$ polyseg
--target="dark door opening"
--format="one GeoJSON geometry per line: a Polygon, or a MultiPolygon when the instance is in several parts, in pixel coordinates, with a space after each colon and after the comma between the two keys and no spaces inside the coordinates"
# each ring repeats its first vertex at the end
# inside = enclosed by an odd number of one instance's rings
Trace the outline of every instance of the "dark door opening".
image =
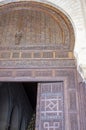
{"type": "Polygon", "coordinates": [[[14,130],[12,129],[21,130],[34,130],[35,128],[36,112],[36,108],[37,92],[37,83],[35,82],[4,82],[0,84],[0,120],[1,122],[5,122],[5,125],[1,124],[0,129],[1,129],[5,130],[3,129],[14,130]]]}
{"type": "Polygon", "coordinates": [[[26,94],[28,98],[28,99],[30,102],[31,106],[33,110],[32,118],[31,119],[28,125],[28,130],[35,130],[36,114],[36,105],[37,101],[36,103],[37,99],[37,83],[35,82],[26,82],[22,83],[26,94]]]}
{"type": "Polygon", "coordinates": [[[25,91],[29,100],[34,111],[36,110],[36,106],[37,94],[37,83],[35,82],[26,82],[22,83],[25,91]]]}

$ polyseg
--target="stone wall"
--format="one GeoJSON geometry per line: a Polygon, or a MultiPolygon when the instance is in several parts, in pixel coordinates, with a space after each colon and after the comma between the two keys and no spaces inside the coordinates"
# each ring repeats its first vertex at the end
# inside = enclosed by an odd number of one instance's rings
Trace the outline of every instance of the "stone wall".
{"type": "Polygon", "coordinates": [[[21,83],[1,83],[0,86],[0,130],[9,130],[7,129],[14,130],[26,130],[28,124],[31,118],[32,114],[33,111],[29,101],[27,97],[23,87],[21,83]]]}

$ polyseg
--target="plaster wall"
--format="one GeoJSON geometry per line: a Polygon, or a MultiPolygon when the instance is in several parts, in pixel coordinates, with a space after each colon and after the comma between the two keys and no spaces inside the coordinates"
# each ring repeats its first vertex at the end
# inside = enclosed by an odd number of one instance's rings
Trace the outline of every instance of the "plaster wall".
{"type": "MultiPolygon", "coordinates": [[[[46,3],[56,7],[57,8],[59,8],[62,12],[66,14],[72,23],[75,31],[75,41],[74,54],[76,59],[77,67],[77,68],[81,75],[84,81],[86,80],[86,21],[85,23],[86,19],[86,1],[84,0],[65,0],[67,1],[61,0],[33,0],[36,1],[46,3]]],[[[24,0],[0,0],[0,5],[2,5],[6,3],[13,2],[22,1],[26,1],[24,0]]],[[[32,1],[30,0],[25,0],[28,1],[32,1]]]]}

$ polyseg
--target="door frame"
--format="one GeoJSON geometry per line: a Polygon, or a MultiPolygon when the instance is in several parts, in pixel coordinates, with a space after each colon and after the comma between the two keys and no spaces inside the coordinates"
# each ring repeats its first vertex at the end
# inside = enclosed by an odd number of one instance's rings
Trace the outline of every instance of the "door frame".
{"type": "MultiPolygon", "coordinates": [[[[43,81],[39,82],[38,87],[37,102],[37,111],[36,116],[37,114],[36,121],[36,129],[41,130],[39,129],[43,129],[42,128],[40,124],[42,124],[41,121],[40,114],[41,116],[41,109],[40,111],[41,105],[40,106],[41,98],[41,84],[46,83],[44,84],[49,83],[55,83],[59,81],[63,82],[64,86],[63,84],[64,89],[63,87],[64,91],[64,100],[63,98],[64,102],[64,112],[65,110],[64,117],[65,118],[64,121],[65,125],[64,126],[65,128],[63,129],[67,130],[71,130],[72,126],[71,128],[71,122],[70,118],[71,118],[70,112],[71,114],[70,106],[71,99],[70,98],[70,93],[74,92],[75,94],[76,110],[76,114],[77,112],[76,117],[78,119],[75,119],[77,123],[76,122],[76,127],[78,128],[77,130],[79,129],[79,123],[78,108],[78,104],[77,100],[78,102],[77,93],[77,87],[76,74],[74,70],[72,69],[70,74],[70,70],[67,71],[69,72],[68,74],[66,69],[66,71],[64,70],[66,73],[66,74],[62,76],[58,76],[57,79],[52,80],[54,79],[50,80],[52,81],[46,80],[44,83],[43,81]],[[71,76],[73,76],[75,77],[75,81],[73,83],[73,80],[71,76]],[[70,86],[72,85],[72,82],[74,86],[70,86]],[[74,75],[73,74],[74,71],[74,75]]],[[[75,123],[74,121],[73,123],[75,123]]],[[[74,113],[73,114],[74,116],[74,113]]]]}

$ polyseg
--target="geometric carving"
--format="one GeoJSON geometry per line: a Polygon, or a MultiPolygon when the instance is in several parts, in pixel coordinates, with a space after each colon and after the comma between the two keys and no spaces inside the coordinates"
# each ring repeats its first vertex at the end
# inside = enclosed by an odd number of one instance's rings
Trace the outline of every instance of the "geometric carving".
{"type": "MultiPolygon", "coordinates": [[[[53,68],[49,69],[25,69],[27,68],[23,69],[22,68],[20,69],[5,69],[7,68],[3,69],[4,68],[0,69],[0,81],[2,81],[2,77],[1,79],[2,76],[4,81],[8,81],[10,77],[13,81],[15,78],[15,76],[17,80],[18,78],[18,81],[28,81],[26,80],[30,81],[28,80],[33,81],[41,81],[39,80],[43,81],[47,81],[46,80],[48,81],[58,79],[58,77],[67,77],[69,78],[68,82],[70,90],[75,90],[75,79],[74,81],[75,73],[75,69],[68,70],[56,69],[51,69],[53,68]]],[[[75,103],[74,107],[75,106],[74,108],[76,108],[76,101],[75,103]]],[[[73,103],[73,98],[72,101],[73,103]]],[[[71,94],[70,96],[72,96],[71,94]]],[[[75,97],[74,95],[73,97],[75,97]]],[[[75,93],[74,94],[75,96],[75,93]]],[[[70,100],[70,97],[69,98],[70,100]]]]}
{"type": "MultiPolygon", "coordinates": [[[[51,6],[44,4],[42,4],[38,2],[33,2],[29,1],[27,2],[16,2],[1,6],[0,9],[0,29],[3,30],[3,33],[0,33],[0,48],[5,47],[14,47],[17,45],[20,47],[31,47],[35,46],[37,49],[39,46],[39,50],[43,46],[45,51],[47,47],[52,50],[52,49],[56,51],[58,50],[65,51],[63,50],[69,51],[67,50],[71,51],[73,50],[74,42],[74,31],[71,23],[65,15],[59,10],[51,6]],[[23,31],[23,35],[22,33],[23,31]],[[16,32],[17,31],[19,32],[16,32]]],[[[48,55],[52,58],[52,54],[51,57],[49,54],[44,54],[44,57],[46,57],[46,55],[48,55]]]]}
{"type": "Polygon", "coordinates": [[[26,77],[30,77],[31,75],[31,78],[35,76],[38,77],[45,77],[50,76],[52,77],[57,75],[58,74],[54,71],[56,70],[52,71],[52,67],[54,69],[68,67],[75,67],[74,59],[70,59],[72,58],[72,52],[74,44],[74,31],[71,23],[65,15],[60,10],[48,5],[40,3],[41,2],[34,2],[28,1],[30,2],[16,2],[1,6],[0,7],[0,69],[4,69],[4,71],[0,70],[0,71],[3,76],[5,72],[6,73],[5,78],[7,77],[7,70],[5,69],[10,69],[10,71],[9,75],[13,75],[7,78],[11,77],[12,78],[16,76],[19,78],[26,77]],[[30,73],[28,72],[25,73],[23,70],[18,71],[16,70],[11,70],[14,69],[27,69],[25,68],[29,69],[30,73]],[[32,72],[33,67],[37,71],[33,70],[32,72]],[[49,69],[44,71],[45,67],[47,69],[49,69]],[[39,70],[39,69],[43,69],[44,70],[39,70]]]}
{"type": "Polygon", "coordinates": [[[64,94],[63,82],[55,82],[53,83],[41,83],[40,87],[39,85],[40,102],[40,111],[38,112],[40,115],[39,119],[40,123],[39,125],[39,129],[48,130],[63,130],[64,126],[64,101],[63,101],[64,99],[63,94],[64,96],[63,92],[64,94]]]}
{"type": "Polygon", "coordinates": [[[14,52],[13,54],[12,52],[12,58],[19,58],[19,53],[18,52],[14,52]]]}
{"type": "MultiPolygon", "coordinates": [[[[52,72],[55,72],[54,75],[56,78],[57,76],[56,80],[58,79],[60,80],[56,82],[52,82],[50,78],[50,82],[43,83],[39,83],[38,92],[37,110],[36,127],[38,130],[42,129],[40,130],[61,130],[68,129],[73,130],[73,129],[77,130],[79,129],[78,118],[78,110],[77,101],[78,101],[76,97],[77,90],[76,87],[76,82],[75,78],[76,74],[75,69],[71,69],[69,70],[64,69],[62,70],[52,70],[52,72]],[[60,76],[60,78],[64,77],[63,79],[59,79],[60,76]]],[[[48,76],[48,80],[49,82],[49,78],[48,76]]]]}
{"type": "Polygon", "coordinates": [[[11,56],[10,52],[1,52],[0,55],[0,59],[10,59],[10,54],[11,56]]]}
{"type": "Polygon", "coordinates": [[[29,52],[21,52],[21,58],[24,59],[29,58],[33,58],[31,56],[33,55],[29,52]]]}
{"type": "Polygon", "coordinates": [[[59,129],[60,125],[59,122],[54,122],[52,126],[51,126],[49,122],[44,122],[44,129],[48,130],[52,130],[50,129],[55,130],[59,129]]]}
{"type": "MultiPolygon", "coordinates": [[[[57,115],[59,119],[60,117],[61,119],[62,113],[62,111],[60,109],[61,106],[59,105],[62,104],[62,98],[59,96],[55,96],[55,97],[50,99],[50,97],[47,98],[45,95],[44,99],[41,99],[41,105],[44,104],[44,110],[42,112],[42,117],[43,115],[46,116],[51,115],[52,118],[52,113],[54,113],[56,117],[57,115]]],[[[43,109],[43,108],[42,107],[42,109],[43,109]]]]}
{"type": "Polygon", "coordinates": [[[45,52],[44,54],[43,52],[43,58],[53,58],[53,53],[49,52],[45,52]]]}
{"type": "Polygon", "coordinates": [[[75,63],[74,60],[70,59],[72,60],[64,59],[45,59],[47,60],[43,59],[28,59],[24,60],[26,59],[23,59],[19,60],[21,59],[15,60],[14,59],[15,56],[16,58],[20,56],[19,55],[18,53],[13,53],[13,60],[12,58],[8,60],[4,59],[6,60],[1,59],[0,62],[0,68],[4,68],[2,67],[7,68],[26,68],[24,67],[29,68],[49,68],[47,69],[51,68],[50,69],[53,67],[54,68],[60,68],[58,67],[62,68],[67,67],[72,68],[70,67],[75,67],[75,63]]]}

